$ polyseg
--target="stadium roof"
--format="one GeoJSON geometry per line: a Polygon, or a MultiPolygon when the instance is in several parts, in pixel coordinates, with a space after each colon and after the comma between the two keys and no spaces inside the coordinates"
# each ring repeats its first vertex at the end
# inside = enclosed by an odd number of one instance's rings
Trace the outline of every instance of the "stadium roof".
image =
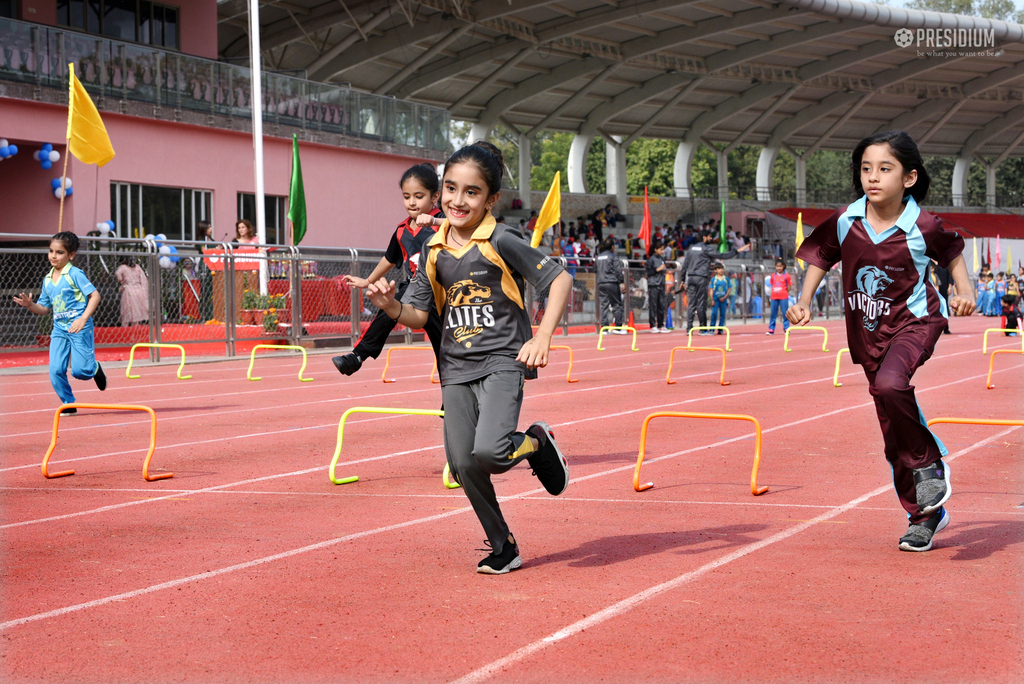
{"type": "MultiPolygon", "coordinates": [[[[1024,154],[1024,26],[993,20],[895,8],[850,0],[272,0],[261,2],[261,37],[265,69],[303,72],[312,80],[349,83],[357,89],[445,107],[456,118],[492,125],[500,122],[524,131],[558,130],[608,137],[652,137],[690,141],[848,150],[865,135],[898,127],[911,132],[926,154],[995,157],[1024,154]],[[964,47],[938,47],[952,38],[972,41],[964,47]],[[926,42],[929,30],[938,30],[939,44],[926,42]]],[[[220,0],[219,53],[225,59],[244,60],[248,49],[245,0],[220,0]]]]}

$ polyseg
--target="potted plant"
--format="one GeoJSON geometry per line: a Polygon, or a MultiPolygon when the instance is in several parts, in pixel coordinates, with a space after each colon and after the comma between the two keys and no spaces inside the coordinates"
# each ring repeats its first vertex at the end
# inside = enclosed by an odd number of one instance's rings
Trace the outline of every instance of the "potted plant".
{"type": "Polygon", "coordinates": [[[248,289],[244,289],[242,296],[239,317],[243,324],[252,324],[257,323],[254,312],[259,308],[260,300],[260,296],[258,292],[248,289]]]}
{"type": "Polygon", "coordinates": [[[272,307],[263,314],[262,321],[262,326],[265,334],[273,335],[277,334],[278,328],[277,309],[272,307]]]}

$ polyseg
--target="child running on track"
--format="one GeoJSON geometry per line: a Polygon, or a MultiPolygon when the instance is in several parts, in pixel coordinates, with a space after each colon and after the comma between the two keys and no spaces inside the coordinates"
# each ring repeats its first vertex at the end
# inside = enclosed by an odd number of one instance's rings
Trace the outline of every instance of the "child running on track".
{"type": "Polygon", "coordinates": [[[516,230],[496,222],[489,212],[498,200],[505,165],[500,150],[487,142],[478,142],[456,151],[445,164],[441,205],[447,217],[436,234],[424,247],[416,273],[402,301],[395,298],[395,284],[380,279],[366,289],[372,302],[390,318],[412,328],[422,327],[435,303],[444,323],[439,368],[444,408],[444,443],[451,474],[463,487],[485,531],[492,552],[477,565],[478,573],[503,574],[522,566],[518,545],[501,513],[490,475],[503,473],[525,459],[548,492],[557,496],[568,486],[568,466],[546,422],[536,422],[524,432],[517,432],[525,379],[536,377],[536,368],[547,365],[551,337],[566,307],[573,279],[552,259],[532,247],[516,230]],[[532,331],[524,297],[524,281],[529,281],[538,292],[550,287],[548,305],[535,335],[532,331]]]}
{"type": "Polygon", "coordinates": [[[917,144],[903,131],[891,131],[864,138],[852,153],[853,186],[860,198],[819,225],[803,243],[796,256],[809,264],[799,300],[786,314],[792,323],[803,326],[810,321],[811,300],[819,283],[831,267],[841,260],[846,301],[846,327],[852,360],[864,368],[873,397],[896,492],[909,518],[909,528],[899,541],[901,551],[930,551],[934,534],[946,527],[950,518],[943,505],[951,496],[950,470],[940,459],[949,452],[928,428],[909,380],[930,356],[947,323],[947,305],[926,277],[930,258],[950,270],[958,293],[949,299],[949,307],[960,316],[969,316],[976,307],[962,253],[965,241],[957,234],[944,230],[939,219],[917,206],[926,195],[930,183],[917,144]]]}
{"type": "MultiPolygon", "coordinates": [[[[79,246],[79,238],[73,233],[65,231],[53,235],[49,247],[48,258],[52,267],[44,280],[38,302],[32,302],[32,295],[23,293],[13,298],[15,302],[38,315],[47,315],[53,310],[53,321],[49,352],[49,372],[52,385],[63,404],[75,403],[75,398],[67,378],[68,363],[70,358],[72,375],[79,380],[93,379],[101,391],[106,389],[107,379],[95,357],[94,342],[94,324],[91,318],[100,303],[100,295],[83,271],[71,265],[79,246]]],[[[77,408],[64,409],[63,414],[77,414],[77,408]]]]}
{"type": "MultiPolygon", "coordinates": [[[[380,279],[397,265],[402,269],[401,283],[398,287],[398,298],[404,294],[409,281],[415,274],[421,249],[435,233],[434,225],[439,225],[443,216],[436,206],[439,196],[438,175],[433,165],[423,163],[407,169],[400,181],[404,204],[409,216],[399,224],[384,255],[367,279],[346,274],[345,279],[350,286],[364,288],[380,279]]],[[[367,358],[377,359],[397,323],[379,310],[351,353],[332,358],[333,365],[344,375],[353,375],[367,358]]],[[[423,327],[434,349],[435,357],[439,357],[441,336],[441,322],[436,311],[432,307],[423,327]]]]}

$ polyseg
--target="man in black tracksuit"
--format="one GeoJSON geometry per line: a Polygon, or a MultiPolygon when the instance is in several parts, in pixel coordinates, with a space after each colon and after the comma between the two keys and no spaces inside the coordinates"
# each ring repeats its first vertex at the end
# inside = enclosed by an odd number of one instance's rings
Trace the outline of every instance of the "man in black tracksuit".
{"type": "MultiPolygon", "coordinates": [[[[717,244],[718,235],[713,231],[705,229],[700,232],[702,241],[693,244],[686,253],[681,269],[684,274],[689,303],[687,311],[687,332],[693,327],[694,314],[697,314],[700,326],[707,326],[707,302],[710,273],[712,262],[734,258],[741,252],[749,250],[751,245],[747,244],[739,249],[720,253],[717,244]]],[[[681,284],[676,293],[683,289],[681,284]]]]}
{"type": "Polygon", "coordinates": [[[608,326],[609,308],[615,326],[622,326],[624,322],[624,311],[622,291],[622,286],[624,282],[623,265],[621,259],[616,255],[614,242],[612,238],[608,238],[601,242],[600,251],[595,260],[597,295],[600,327],[608,326]]]}

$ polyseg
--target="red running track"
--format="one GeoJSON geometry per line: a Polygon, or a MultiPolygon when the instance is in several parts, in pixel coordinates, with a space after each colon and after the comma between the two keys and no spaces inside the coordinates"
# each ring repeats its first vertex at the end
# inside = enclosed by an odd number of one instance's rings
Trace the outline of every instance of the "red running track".
{"type": "MultiPolygon", "coordinates": [[[[64,420],[51,468],[76,468],[76,476],[46,481],[39,471],[57,401],[45,374],[2,375],[0,522],[2,565],[0,680],[22,682],[540,682],[638,681],[665,682],[1019,682],[1024,680],[1021,589],[1024,572],[1024,483],[1021,428],[943,425],[935,428],[950,450],[953,476],[952,522],[927,554],[901,553],[895,546],[907,523],[895,497],[864,375],[844,357],[841,389],[831,386],[836,353],[844,338],[840,323],[828,322],[830,353],[822,353],[819,334],[791,337],[792,354],[759,326],[734,329],[725,387],[718,385],[718,356],[677,354],[673,386],[664,383],[669,352],[685,335],[639,335],[640,352],[628,352],[629,337],[609,337],[599,353],[594,335],[573,337],[575,385],[565,383],[566,355],[555,351],[552,365],[527,387],[521,425],[543,418],[551,423],[571,465],[572,484],[561,497],[549,497],[523,466],[495,479],[504,510],[524,555],[523,569],[499,578],[474,573],[483,534],[462,493],[442,487],[441,420],[359,415],[348,423],[338,475],[359,474],[359,483],[334,487],[327,476],[339,416],[355,404],[437,409],[441,395],[419,355],[393,358],[397,384],[380,383],[380,359],[349,379],[336,374],[327,356],[313,356],[300,384],[296,356],[259,359],[260,383],[245,380],[246,360],[188,366],[192,381],[175,380],[176,365],[142,366],[139,381],[111,368],[107,393],[76,382],[79,401],[146,404],[158,411],[158,446],[150,468],[175,472],[174,478],[146,484],[139,473],[149,437],[145,416],[92,410],[64,420]],[[643,474],[656,488],[637,494],[631,487],[641,421],[661,409],[755,415],[765,431],[759,482],[771,491],[755,499],[748,488],[754,438],[749,424],[666,419],[653,422],[643,474]]],[[[985,318],[958,319],[914,381],[926,416],[1024,418],[1024,358],[997,358],[993,390],[984,389],[988,360],[980,351],[985,318]]],[[[991,337],[990,349],[1019,347],[1019,340],[991,337]]]]}

